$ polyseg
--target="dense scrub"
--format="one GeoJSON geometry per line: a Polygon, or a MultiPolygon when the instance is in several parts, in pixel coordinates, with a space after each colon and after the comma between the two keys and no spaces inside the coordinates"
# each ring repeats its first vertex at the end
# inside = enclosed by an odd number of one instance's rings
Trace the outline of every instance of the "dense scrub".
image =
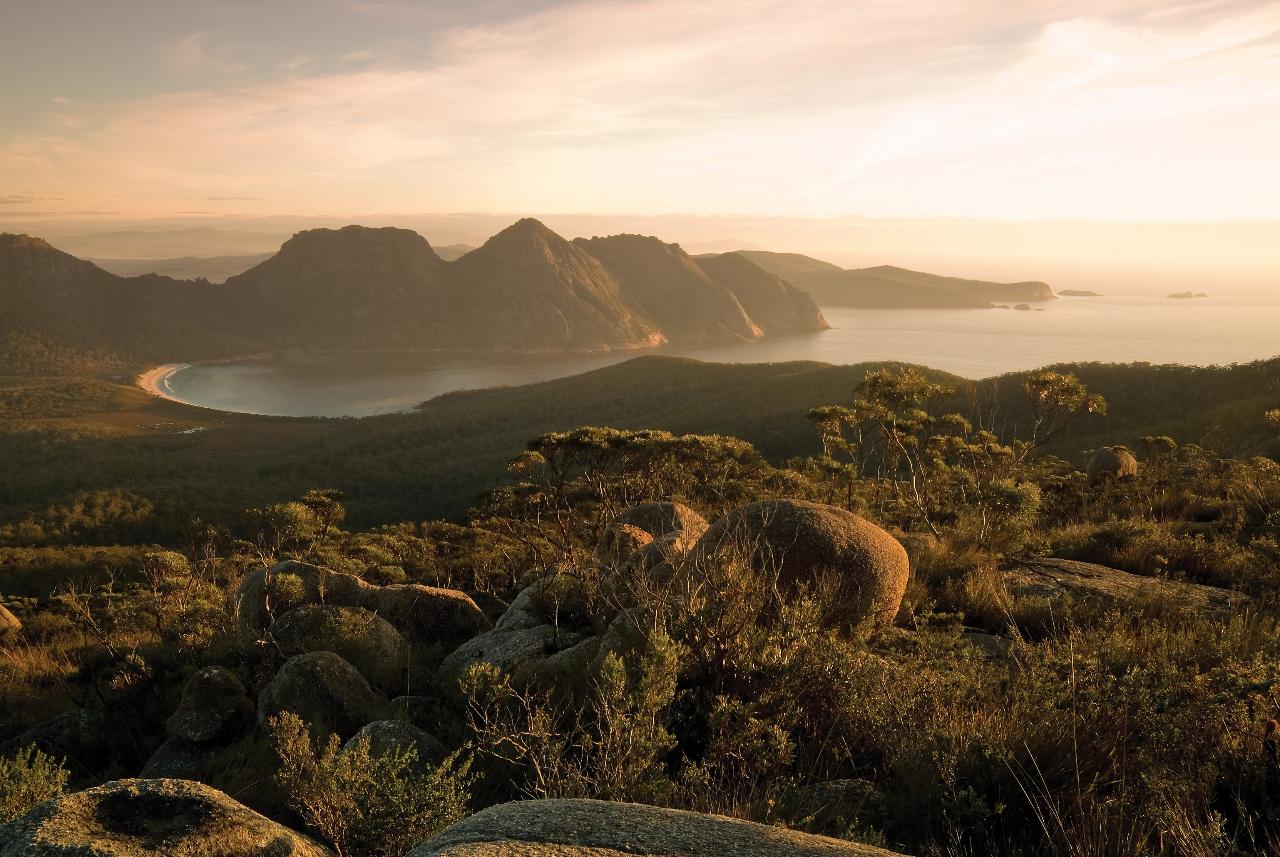
{"type": "MultiPolygon", "coordinates": [[[[539,435],[511,464],[509,478],[475,502],[465,520],[351,525],[342,492],[310,491],[211,524],[133,491],[91,493],[17,516],[0,531],[12,587],[0,581],[1,598],[24,623],[0,639],[0,743],[17,758],[0,771],[0,806],[26,806],[30,796],[140,772],[183,746],[160,740],[190,678],[206,666],[224,667],[253,699],[286,659],[271,637],[246,636],[241,605],[248,572],[291,559],[364,580],[357,592],[412,583],[466,592],[497,625],[484,649],[514,653],[505,668],[454,645],[414,643],[400,675],[404,693],[388,717],[430,734],[450,756],[430,759],[345,736],[313,735],[297,717],[266,721],[203,751],[200,778],[264,813],[307,830],[351,854],[396,854],[465,811],[515,797],[598,797],[722,813],[924,854],[1272,854],[1280,842],[1280,615],[1280,465],[1242,450],[1252,427],[1224,447],[1151,433],[1126,440],[1141,464],[1133,478],[1089,480],[1078,466],[1053,455],[1130,407],[1069,372],[1032,372],[1004,392],[1000,411],[973,405],[944,378],[907,370],[863,371],[850,395],[813,403],[810,453],[770,461],[752,443],[725,435],[591,427],[539,435]],[[911,555],[911,578],[891,628],[847,620],[847,595],[821,574],[798,578],[785,550],[769,552],[757,541],[701,542],[702,529],[745,504],[775,497],[817,502],[858,514],[897,536],[911,555]],[[1012,585],[1006,572],[1048,556],[1085,560],[1142,577],[1234,590],[1230,609],[1196,609],[1156,594],[1126,601],[1048,597],[1012,585]],[[94,719],[84,753],[57,759],[67,773],[23,749],[61,711],[94,719]],[[685,503],[660,529],[649,501],[685,503]]],[[[312,599],[308,566],[283,566],[263,584],[268,620],[312,599]]],[[[338,605],[346,578],[328,577],[318,596],[338,605]]]]}

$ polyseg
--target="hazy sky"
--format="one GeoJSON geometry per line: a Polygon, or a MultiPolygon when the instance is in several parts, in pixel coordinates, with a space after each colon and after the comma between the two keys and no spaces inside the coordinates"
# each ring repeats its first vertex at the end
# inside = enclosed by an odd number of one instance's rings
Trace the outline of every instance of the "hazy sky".
{"type": "Polygon", "coordinates": [[[244,215],[505,211],[1038,219],[1216,220],[1280,218],[1280,2],[1205,2],[968,0],[586,0],[575,2],[341,0],[184,2],[180,0],[0,0],[0,221],[101,211],[130,217],[201,213],[244,215]]]}

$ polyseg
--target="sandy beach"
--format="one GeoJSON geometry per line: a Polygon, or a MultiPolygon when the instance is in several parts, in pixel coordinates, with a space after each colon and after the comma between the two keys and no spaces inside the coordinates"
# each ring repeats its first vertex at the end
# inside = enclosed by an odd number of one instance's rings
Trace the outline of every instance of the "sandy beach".
{"type": "Polygon", "coordinates": [[[136,382],[138,386],[148,393],[154,396],[176,402],[183,401],[174,395],[168,385],[168,380],[174,373],[191,365],[184,362],[184,364],[166,364],[155,367],[143,373],[138,377],[136,382]]]}

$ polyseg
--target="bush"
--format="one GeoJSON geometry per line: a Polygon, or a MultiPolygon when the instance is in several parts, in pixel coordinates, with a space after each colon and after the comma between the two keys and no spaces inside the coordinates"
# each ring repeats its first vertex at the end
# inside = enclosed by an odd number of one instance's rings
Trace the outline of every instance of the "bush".
{"type": "Polygon", "coordinates": [[[468,761],[460,761],[457,752],[433,769],[415,774],[416,752],[412,747],[382,755],[372,755],[368,736],[359,735],[344,748],[335,734],[321,745],[314,744],[306,723],[288,711],[267,722],[281,762],[276,778],[292,809],[319,835],[331,843],[341,857],[397,857],[467,814],[471,781],[468,761]]]}
{"type": "Polygon", "coordinates": [[[44,801],[61,795],[70,774],[62,763],[43,753],[33,745],[21,751],[12,759],[0,759],[0,826],[24,815],[36,806],[44,801]]]}

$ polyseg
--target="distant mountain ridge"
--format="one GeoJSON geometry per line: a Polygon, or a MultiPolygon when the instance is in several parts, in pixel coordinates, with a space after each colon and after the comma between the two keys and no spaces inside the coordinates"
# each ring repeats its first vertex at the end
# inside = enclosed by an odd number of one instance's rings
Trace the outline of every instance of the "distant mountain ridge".
{"type": "Polygon", "coordinates": [[[134,277],[151,273],[172,278],[189,280],[203,279],[217,284],[243,272],[271,257],[271,253],[249,255],[203,256],[186,256],[170,258],[88,258],[87,260],[113,274],[123,277],[134,277]]]}
{"type": "Polygon", "coordinates": [[[333,350],[466,349],[528,352],[636,349],[664,344],[752,340],[762,336],[820,331],[827,326],[818,307],[800,290],[751,263],[708,266],[656,238],[628,235],[568,241],[534,219],[524,219],[497,233],[482,246],[446,262],[417,232],[389,227],[304,230],[283,243],[278,252],[220,285],[156,276],[120,277],[28,236],[0,235],[0,334],[20,333],[59,345],[106,350],[137,361],[171,362],[294,348],[333,350]]]}
{"type": "Polygon", "coordinates": [[[721,256],[739,255],[809,293],[819,305],[864,308],[986,308],[998,303],[1040,302],[1054,299],[1055,295],[1046,283],[1035,281],[1005,283],[950,277],[910,270],[888,265],[846,270],[830,263],[799,254],[761,251],[739,251],[721,256]]]}

